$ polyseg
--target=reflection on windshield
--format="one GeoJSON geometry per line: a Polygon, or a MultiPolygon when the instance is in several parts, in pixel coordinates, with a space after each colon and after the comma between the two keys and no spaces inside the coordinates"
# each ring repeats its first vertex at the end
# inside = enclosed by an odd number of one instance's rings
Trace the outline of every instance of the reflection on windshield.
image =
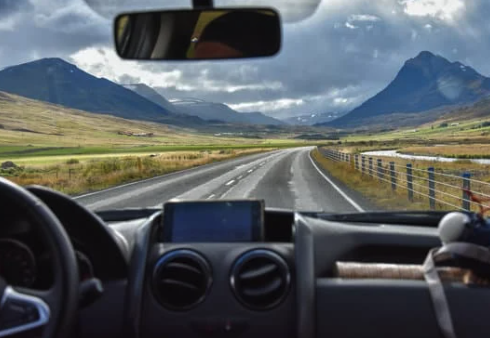
{"type": "MultiPolygon", "coordinates": [[[[377,210],[479,210],[490,204],[489,170],[490,136],[490,70],[485,43],[489,2],[477,0],[470,3],[459,0],[427,6],[421,1],[386,1],[382,5],[355,0],[345,7],[334,1],[309,1],[303,6],[285,8],[284,0],[276,3],[283,19],[281,52],[270,58],[173,62],[144,62],[121,60],[115,50],[111,21],[97,14],[81,0],[70,0],[64,9],[56,1],[46,0],[43,4],[18,2],[2,7],[0,63],[0,175],[23,186],[37,184],[66,193],[94,211],[132,207],[159,207],[167,200],[263,199],[267,207],[338,213],[377,210]]],[[[259,46],[244,35],[267,37],[268,28],[240,27],[244,33],[220,41],[223,20],[234,19],[224,10],[216,10],[211,16],[197,15],[185,39],[181,54],[191,59],[225,54],[232,58],[254,52],[259,46]]],[[[147,1],[140,8],[103,5],[99,1],[86,0],[93,8],[112,15],[151,8],[147,1]]],[[[125,31],[138,23],[123,17],[115,38],[125,44],[125,31]]],[[[215,7],[237,4],[223,1],[215,7]]],[[[142,39],[141,50],[149,50],[142,39]]]]}

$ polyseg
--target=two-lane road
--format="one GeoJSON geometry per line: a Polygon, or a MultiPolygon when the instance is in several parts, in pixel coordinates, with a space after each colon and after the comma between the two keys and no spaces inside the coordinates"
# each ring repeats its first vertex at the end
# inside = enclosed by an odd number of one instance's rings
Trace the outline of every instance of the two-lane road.
{"type": "Polygon", "coordinates": [[[170,199],[229,199],[256,198],[265,199],[267,207],[271,207],[310,211],[354,212],[363,210],[358,201],[353,200],[341,185],[337,184],[316,165],[310,156],[311,147],[281,150],[248,156],[203,166],[124,185],[101,191],[76,197],[78,201],[93,210],[103,210],[130,207],[149,207],[160,206],[164,202],[170,199]]]}

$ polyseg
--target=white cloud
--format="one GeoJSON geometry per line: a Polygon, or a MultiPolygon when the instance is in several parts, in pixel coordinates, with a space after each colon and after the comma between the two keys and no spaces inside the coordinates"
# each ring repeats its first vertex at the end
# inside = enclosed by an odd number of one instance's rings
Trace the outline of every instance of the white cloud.
{"type": "Polygon", "coordinates": [[[418,16],[422,17],[426,16],[436,18],[445,21],[452,22],[455,18],[457,16],[464,12],[466,8],[465,4],[463,0],[399,0],[400,4],[404,7],[403,12],[411,16],[418,16]]]}
{"type": "Polygon", "coordinates": [[[357,29],[358,27],[354,25],[349,22],[346,22],[345,25],[347,28],[352,29],[357,29]]]}
{"type": "Polygon", "coordinates": [[[233,109],[243,112],[261,111],[262,112],[273,112],[279,110],[288,109],[302,105],[306,102],[302,99],[293,99],[285,98],[283,99],[268,101],[245,102],[237,104],[227,104],[233,109]]]}
{"type": "Polygon", "coordinates": [[[362,14],[357,14],[349,16],[348,21],[351,22],[355,21],[368,22],[376,22],[381,20],[380,18],[374,15],[362,14]]]}
{"type": "Polygon", "coordinates": [[[381,20],[380,18],[374,15],[364,14],[353,14],[348,17],[346,22],[345,23],[345,27],[349,28],[350,29],[355,29],[359,28],[358,25],[364,23],[368,23],[370,24],[366,27],[368,31],[369,29],[370,31],[373,27],[372,23],[377,22],[381,20]]]}
{"type": "MultiPolygon", "coordinates": [[[[279,81],[254,81],[250,83],[240,84],[235,83],[218,78],[213,78],[210,70],[206,68],[202,69],[196,74],[186,79],[183,75],[183,68],[170,70],[164,70],[160,69],[157,71],[145,67],[145,63],[124,60],[120,59],[112,49],[108,48],[87,48],[69,56],[73,62],[82,69],[98,77],[103,77],[116,82],[126,82],[127,78],[134,79],[149,86],[154,87],[167,88],[172,87],[180,91],[188,92],[202,90],[209,92],[214,92],[233,93],[244,90],[255,91],[269,90],[276,91],[283,89],[283,84],[279,81]]],[[[234,69],[242,80],[251,77],[256,80],[258,76],[252,76],[258,72],[257,68],[250,65],[242,65],[234,69]]]]}
{"type": "MultiPolygon", "coordinates": [[[[179,69],[166,72],[160,72],[156,73],[144,68],[142,63],[130,61],[121,60],[111,48],[86,48],[70,56],[74,63],[80,68],[96,76],[106,78],[110,80],[118,82],[121,77],[126,76],[143,79],[145,84],[152,86],[166,87],[170,85],[179,86],[180,80],[182,73],[179,69]]],[[[182,86],[181,90],[186,90],[185,86],[182,86]]]]}

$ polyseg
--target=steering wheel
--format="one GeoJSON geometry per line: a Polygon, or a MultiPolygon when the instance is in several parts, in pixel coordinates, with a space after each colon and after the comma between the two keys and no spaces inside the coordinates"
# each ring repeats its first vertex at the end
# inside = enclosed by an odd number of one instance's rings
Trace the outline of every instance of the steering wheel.
{"type": "Polygon", "coordinates": [[[79,297],[79,282],[77,261],[74,250],[69,238],[60,222],[47,206],[32,194],[8,180],[0,177],[0,227],[2,222],[1,207],[12,203],[20,209],[33,225],[38,227],[40,239],[44,241],[49,249],[53,274],[53,285],[47,290],[39,290],[17,287],[8,284],[1,276],[2,271],[0,269],[0,338],[40,328],[44,329],[42,337],[72,337],[71,331],[77,312],[79,297]]]}

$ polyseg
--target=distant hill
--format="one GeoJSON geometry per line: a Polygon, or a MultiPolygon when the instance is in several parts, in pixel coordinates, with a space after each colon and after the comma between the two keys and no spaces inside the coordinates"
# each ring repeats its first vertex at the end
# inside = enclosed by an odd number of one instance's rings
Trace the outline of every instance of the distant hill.
{"type": "Polygon", "coordinates": [[[424,112],[445,106],[461,105],[475,102],[490,94],[490,79],[481,75],[472,68],[458,62],[451,62],[441,56],[424,51],[414,58],[406,61],[394,80],[383,90],[344,116],[329,122],[320,124],[340,128],[354,128],[368,125],[374,120],[379,121],[383,116],[398,113],[415,113],[424,112]]]}
{"type": "Polygon", "coordinates": [[[325,123],[333,120],[345,114],[346,113],[332,112],[326,112],[314,113],[313,113],[292,117],[283,120],[288,123],[294,125],[308,125],[312,126],[316,124],[325,123]]]}
{"type": "Polygon", "coordinates": [[[222,103],[207,102],[207,101],[196,99],[187,99],[173,102],[173,105],[177,107],[178,111],[190,115],[197,116],[203,120],[212,121],[222,121],[226,123],[241,124],[274,125],[279,126],[286,125],[286,123],[258,112],[248,113],[241,113],[234,110],[222,103]]]}
{"type": "Polygon", "coordinates": [[[102,114],[106,114],[129,119],[143,120],[188,127],[193,127],[205,124],[201,119],[180,116],[124,87],[103,78],[98,78],[59,58],[47,58],[7,68],[0,71],[0,90],[29,98],[61,105],[67,107],[102,114]]]}
{"type": "Polygon", "coordinates": [[[260,112],[244,113],[237,112],[226,105],[221,103],[215,103],[193,98],[176,101],[172,103],[154,89],[144,84],[128,84],[123,86],[134,91],[140,95],[161,106],[168,110],[177,114],[183,114],[192,116],[196,116],[211,123],[217,123],[221,122],[225,123],[242,124],[273,125],[285,125],[286,123],[274,118],[267,116],[260,112]]]}
{"type": "Polygon", "coordinates": [[[151,101],[157,104],[165,109],[170,112],[178,113],[177,109],[174,105],[152,88],[146,85],[141,83],[135,84],[123,84],[124,87],[133,91],[151,101]]]}

